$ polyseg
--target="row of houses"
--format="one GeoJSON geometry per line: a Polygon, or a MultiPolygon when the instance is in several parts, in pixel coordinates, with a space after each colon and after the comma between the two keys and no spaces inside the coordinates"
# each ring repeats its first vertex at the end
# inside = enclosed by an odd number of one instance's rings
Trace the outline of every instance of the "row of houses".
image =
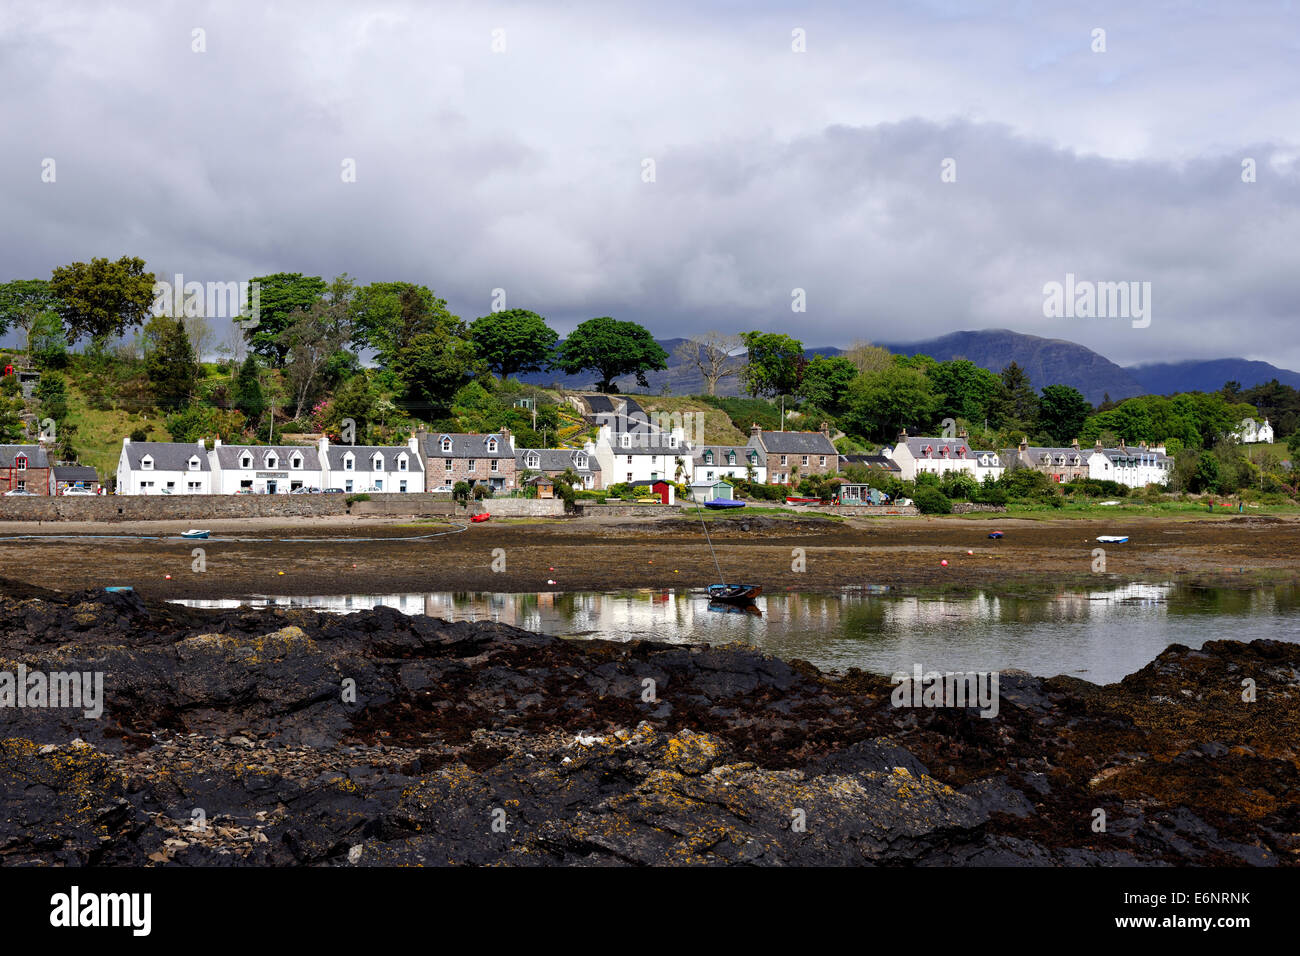
{"type": "Polygon", "coordinates": [[[0,445],[0,494],[14,493],[47,496],[63,494],[70,488],[97,494],[101,491],[96,470],[91,467],[52,461],[45,446],[36,445],[0,445]]]}

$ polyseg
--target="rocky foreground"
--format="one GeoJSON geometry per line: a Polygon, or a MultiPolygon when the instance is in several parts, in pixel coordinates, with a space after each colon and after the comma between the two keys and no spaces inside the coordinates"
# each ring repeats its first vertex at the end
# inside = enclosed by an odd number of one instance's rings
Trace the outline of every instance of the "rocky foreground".
{"type": "Polygon", "coordinates": [[[985,719],[975,709],[896,709],[886,678],[856,672],[837,678],[745,648],[565,641],[489,623],[457,624],[380,609],[346,616],[279,610],[198,611],[95,590],[64,595],[0,583],[0,671],[103,671],[104,713],[94,720],[73,709],[0,707],[0,858],[7,864],[137,865],[642,864],[1296,864],[1300,859],[1300,645],[1214,641],[1198,652],[1177,645],[1117,686],[1003,672],[998,717],[985,719]],[[1255,702],[1242,701],[1246,678],[1254,680],[1255,702]]]}

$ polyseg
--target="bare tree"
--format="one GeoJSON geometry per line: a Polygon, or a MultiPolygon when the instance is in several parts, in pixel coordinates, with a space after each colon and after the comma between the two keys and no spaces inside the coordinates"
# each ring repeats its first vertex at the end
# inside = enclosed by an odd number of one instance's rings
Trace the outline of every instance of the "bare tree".
{"type": "Polygon", "coordinates": [[[685,364],[694,365],[704,377],[708,396],[715,395],[718,382],[723,378],[738,372],[742,364],[742,357],[734,354],[744,345],[739,335],[725,335],[719,332],[711,330],[687,339],[679,345],[675,351],[677,357],[685,364]]]}
{"type": "Polygon", "coordinates": [[[860,374],[868,374],[880,371],[890,366],[893,361],[893,356],[888,350],[865,341],[859,340],[854,342],[844,354],[857,368],[860,374]]]}

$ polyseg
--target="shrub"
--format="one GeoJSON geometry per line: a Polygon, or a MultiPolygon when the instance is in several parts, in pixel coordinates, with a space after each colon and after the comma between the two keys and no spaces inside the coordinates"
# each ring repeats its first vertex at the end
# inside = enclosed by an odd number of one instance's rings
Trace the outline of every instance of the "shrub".
{"type": "Polygon", "coordinates": [[[950,514],[952,510],[952,503],[950,499],[936,488],[926,485],[921,485],[917,490],[913,499],[916,506],[922,514],[950,514]]]}
{"type": "Polygon", "coordinates": [[[348,495],[345,500],[345,504],[350,506],[353,503],[371,500],[369,495],[364,493],[348,495]]]}
{"type": "Polygon", "coordinates": [[[980,485],[973,476],[965,472],[951,472],[946,475],[940,485],[941,490],[948,498],[975,501],[980,489],[980,485]]]}

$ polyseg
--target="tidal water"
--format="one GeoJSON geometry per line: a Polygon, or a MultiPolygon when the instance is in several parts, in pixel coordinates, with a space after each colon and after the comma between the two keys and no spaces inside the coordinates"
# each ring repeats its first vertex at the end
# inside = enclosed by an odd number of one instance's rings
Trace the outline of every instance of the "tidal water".
{"type": "Polygon", "coordinates": [[[917,663],[925,670],[979,671],[1018,668],[1043,677],[1066,673],[1097,683],[1111,683],[1145,666],[1171,643],[1197,647],[1216,638],[1246,641],[1261,638],[1300,642],[1300,592],[1293,586],[1250,589],[1198,588],[1168,584],[1132,584],[1111,589],[1064,591],[1045,597],[1009,597],[983,592],[958,596],[915,597],[881,591],[776,594],[758,599],[757,614],[736,613],[711,604],[701,591],[643,590],[608,592],[350,594],[297,597],[267,596],[249,600],[189,600],[175,602],[196,607],[272,606],[300,607],[347,613],[380,606],[452,620],[491,620],[562,637],[719,643],[742,642],[784,659],[802,658],[825,670],[862,669],[883,674],[910,672],[917,663]]]}

